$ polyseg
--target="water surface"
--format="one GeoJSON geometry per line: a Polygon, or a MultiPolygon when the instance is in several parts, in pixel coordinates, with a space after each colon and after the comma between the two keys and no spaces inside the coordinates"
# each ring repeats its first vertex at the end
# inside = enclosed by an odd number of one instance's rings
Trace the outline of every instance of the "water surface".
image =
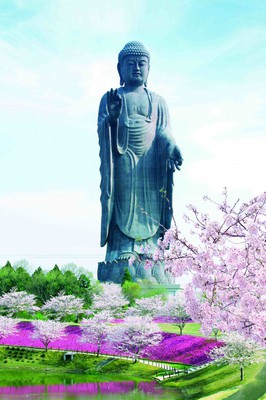
{"type": "Polygon", "coordinates": [[[94,399],[107,399],[111,400],[118,399],[143,400],[150,399],[154,399],[163,400],[161,399],[175,400],[182,399],[175,389],[165,389],[159,386],[155,381],[139,382],[133,380],[123,381],[98,381],[100,376],[94,377],[90,375],[41,373],[39,372],[33,373],[29,371],[21,371],[17,370],[0,370],[0,400],[14,400],[31,399],[40,400],[63,399],[73,400],[94,399]]]}

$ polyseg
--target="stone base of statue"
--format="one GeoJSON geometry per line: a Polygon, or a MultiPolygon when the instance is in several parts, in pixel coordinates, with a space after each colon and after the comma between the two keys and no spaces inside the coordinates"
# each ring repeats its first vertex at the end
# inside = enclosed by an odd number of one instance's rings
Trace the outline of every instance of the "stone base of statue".
{"type": "Polygon", "coordinates": [[[112,261],[104,261],[98,263],[98,280],[101,282],[111,282],[121,284],[123,276],[126,268],[128,269],[134,282],[138,282],[143,280],[147,280],[155,284],[170,284],[174,282],[174,279],[171,274],[165,271],[165,267],[163,262],[157,262],[150,268],[145,267],[145,261],[135,260],[133,264],[134,265],[130,265],[129,258],[125,259],[120,259],[112,261]]]}

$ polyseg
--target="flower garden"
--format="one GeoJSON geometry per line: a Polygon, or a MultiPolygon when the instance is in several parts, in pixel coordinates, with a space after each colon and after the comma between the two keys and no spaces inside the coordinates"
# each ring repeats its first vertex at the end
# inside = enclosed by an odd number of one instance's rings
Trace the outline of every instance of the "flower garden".
{"type": "MultiPolygon", "coordinates": [[[[197,365],[209,361],[208,353],[216,346],[222,343],[214,340],[188,335],[184,335],[180,336],[176,334],[163,332],[161,341],[158,345],[150,347],[148,345],[139,356],[147,359],[154,360],[187,364],[192,365],[197,365]]],[[[55,349],[87,352],[94,353],[98,352],[96,344],[90,343],[81,343],[82,331],[78,325],[70,325],[65,328],[65,337],[53,341],[48,348],[55,349]]],[[[17,325],[18,332],[8,336],[2,340],[2,344],[13,346],[22,346],[40,348],[45,348],[40,340],[31,338],[34,330],[34,325],[30,322],[19,322],[17,325]]],[[[127,356],[127,353],[119,351],[108,343],[103,343],[100,353],[105,354],[127,356]]],[[[120,320],[116,323],[123,323],[120,320]]]]}

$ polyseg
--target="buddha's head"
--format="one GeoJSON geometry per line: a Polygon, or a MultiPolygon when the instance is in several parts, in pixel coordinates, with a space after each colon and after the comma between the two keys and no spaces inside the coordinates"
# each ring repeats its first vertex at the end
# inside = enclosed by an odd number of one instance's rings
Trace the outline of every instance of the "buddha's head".
{"type": "Polygon", "coordinates": [[[117,67],[120,78],[120,85],[126,84],[130,85],[135,86],[147,85],[147,81],[150,65],[150,54],[141,42],[135,41],[131,41],[133,42],[128,42],[120,52],[118,56],[118,63],[117,67]]]}

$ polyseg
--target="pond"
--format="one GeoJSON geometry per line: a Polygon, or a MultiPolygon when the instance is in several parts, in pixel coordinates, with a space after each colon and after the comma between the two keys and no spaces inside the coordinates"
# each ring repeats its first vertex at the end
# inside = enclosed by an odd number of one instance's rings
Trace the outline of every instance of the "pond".
{"type": "Polygon", "coordinates": [[[39,373],[32,373],[17,370],[0,370],[0,400],[17,400],[28,399],[45,400],[58,399],[79,400],[92,399],[127,400],[139,400],[156,399],[161,400],[165,399],[172,400],[183,399],[175,389],[165,389],[161,387],[154,381],[143,382],[131,380],[125,381],[99,381],[99,376],[94,378],[92,375],[39,373]]]}

